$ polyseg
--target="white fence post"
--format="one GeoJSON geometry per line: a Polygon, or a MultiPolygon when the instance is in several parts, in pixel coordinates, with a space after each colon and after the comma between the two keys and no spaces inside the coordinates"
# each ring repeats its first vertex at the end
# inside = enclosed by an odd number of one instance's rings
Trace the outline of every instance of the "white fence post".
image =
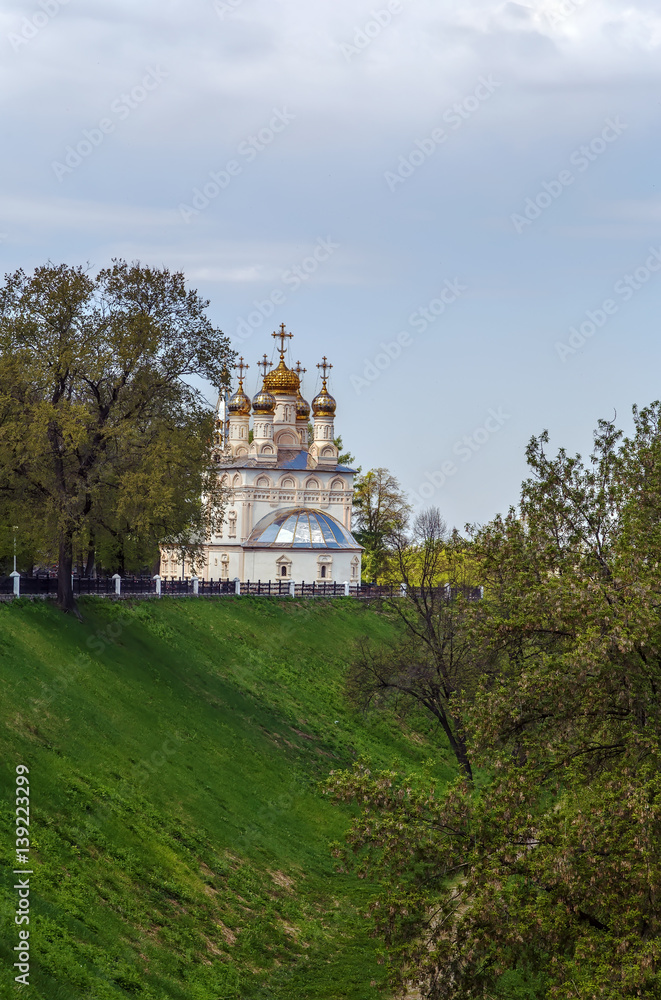
{"type": "Polygon", "coordinates": [[[289,593],[291,597],[295,597],[295,581],[291,580],[289,584],[289,593]]]}
{"type": "Polygon", "coordinates": [[[401,597],[405,597],[407,592],[407,584],[403,581],[400,585],[400,595],[401,597]]]}
{"type": "Polygon", "coordinates": [[[344,581],[344,593],[346,597],[350,596],[350,585],[348,581],[344,581]]]}
{"type": "Polygon", "coordinates": [[[199,579],[196,575],[191,578],[192,579],[193,587],[193,591],[194,595],[198,595],[199,593],[199,579]]]}
{"type": "Polygon", "coordinates": [[[121,593],[121,576],[118,574],[114,574],[112,578],[115,583],[115,594],[119,596],[121,593]]]}
{"type": "Polygon", "coordinates": [[[13,594],[16,598],[20,596],[20,573],[14,570],[10,575],[13,580],[13,594]]]}
{"type": "Polygon", "coordinates": [[[237,577],[234,578],[235,588],[235,594],[239,596],[240,596],[241,592],[241,588],[240,579],[237,577]]]}
{"type": "Polygon", "coordinates": [[[156,574],[153,578],[155,582],[156,596],[161,597],[161,576],[156,574]]]}

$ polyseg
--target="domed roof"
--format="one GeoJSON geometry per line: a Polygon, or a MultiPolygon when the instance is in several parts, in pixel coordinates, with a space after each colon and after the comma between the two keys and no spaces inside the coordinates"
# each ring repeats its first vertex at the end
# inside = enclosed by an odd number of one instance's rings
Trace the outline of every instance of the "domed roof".
{"type": "Polygon", "coordinates": [[[306,508],[286,508],[269,513],[258,522],[243,545],[250,548],[345,549],[360,551],[361,547],[347,529],[328,513],[316,509],[306,508]]]}
{"type": "Polygon", "coordinates": [[[254,397],[252,403],[253,414],[270,414],[274,413],[276,405],[276,400],[272,393],[262,388],[254,397]]]}
{"type": "Polygon", "coordinates": [[[264,377],[264,389],[272,393],[279,394],[296,394],[300,387],[300,381],[298,375],[286,366],[282,357],[281,358],[278,366],[264,377]]]}
{"type": "Polygon", "coordinates": [[[336,400],[328,393],[325,380],[321,392],[312,400],[312,408],[314,415],[322,415],[326,414],[333,415],[336,410],[336,400]]]}
{"type": "Polygon", "coordinates": [[[310,414],[310,405],[302,396],[299,391],[296,402],[296,419],[307,422],[310,414]]]}
{"type": "Polygon", "coordinates": [[[243,390],[242,383],[229,400],[228,407],[229,412],[236,415],[249,415],[251,408],[250,400],[243,390]]]}

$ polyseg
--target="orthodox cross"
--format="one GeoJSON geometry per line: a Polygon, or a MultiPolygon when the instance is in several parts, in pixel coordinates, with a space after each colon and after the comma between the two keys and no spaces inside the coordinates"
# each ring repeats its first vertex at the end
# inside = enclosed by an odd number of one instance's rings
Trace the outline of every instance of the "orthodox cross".
{"type": "Polygon", "coordinates": [[[279,349],[281,356],[281,360],[284,360],[285,348],[284,344],[286,339],[291,339],[294,334],[285,332],[285,325],[283,322],[280,326],[280,332],[273,332],[272,335],[276,340],[280,339],[280,345],[279,349]]]}
{"type": "Polygon", "coordinates": [[[257,363],[257,367],[259,368],[261,372],[263,377],[265,377],[267,373],[270,366],[266,353],[263,354],[262,360],[257,363]]]}
{"type": "Polygon", "coordinates": [[[294,369],[300,380],[301,375],[306,373],[307,369],[303,368],[300,361],[298,361],[297,360],[295,369],[294,369]]]}
{"type": "Polygon", "coordinates": [[[248,370],[250,366],[244,363],[244,359],[242,355],[239,360],[239,363],[235,365],[235,369],[239,371],[239,382],[240,388],[243,388],[243,381],[245,377],[244,373],[248,370]]]}
{"type": "Polygon", "coordinates": [[[327,362],[327,357],[323,355],[322,362],[323,363],[317,364],[317,368],[321,370],[321,375],[325,389],[326,387],[326,383],[333,365],[327,362]]]}

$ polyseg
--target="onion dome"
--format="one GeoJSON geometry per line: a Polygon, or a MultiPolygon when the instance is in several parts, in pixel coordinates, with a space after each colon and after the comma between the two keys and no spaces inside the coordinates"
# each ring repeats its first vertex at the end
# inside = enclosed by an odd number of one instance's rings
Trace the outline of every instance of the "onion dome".
{"type": "Polygon", "coordinates": [[[253,413],[257,415],[265,415],[274,413],[276,405],[276,400],[272,393],[263,388],[253,397],[252,405],[253,413]]]}
{"type": "Polygon", "coordinates": [[[250,400],[243,390],[242,383],[229,400],[228,407],[230,414],[237,415],[246,416],[250,414],[251,408],[250,400]]]}
{"type": "Polygon", "coordinates": [[[320,393],[312,400],[312,410],[315,416],[320,415],[334,415],[336,410],[336,400],[328,393],[325,380],[320,393]]]}
{"type": "Polygon", "coordinates": [[[295,395],[298,391],[300,387],[300,380],[297,374],[286,366],[282,357],[281,358],[278,366],[264,377],[264,389],[270,393],[279,394],[290,394],[295,395]]]}
{"type": "Polygon", "coordinates": [[[310,413],[310,405],[302,396],[299,391],[296,402],[296,419],[299,421],[303,421],[308,422],[310,413]]]}

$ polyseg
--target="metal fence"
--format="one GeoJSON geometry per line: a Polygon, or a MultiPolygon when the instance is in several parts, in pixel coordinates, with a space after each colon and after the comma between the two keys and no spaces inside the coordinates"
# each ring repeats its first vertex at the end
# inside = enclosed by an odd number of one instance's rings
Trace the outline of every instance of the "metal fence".
{"type": "MultiPolygon", "coordinates": [[[[311,583],[282,580],[273,581],[203,580],[195,578],[125,577],[110,577],[87,578],[74,576],[72,580],[74,596],[91,595],[116,597],[149,596],[221,596],[225,595],[324,598],[350,597],[363,600],[391,598],[406,595],[405,585],[387,586],[366,583],[356,584],[329,582],[311,583]]],[[[57,577],[53,575],[27,576],[0,576],[0,597],[17,596],[53,596],[57,594],[57,577]]],[[[446,586],[437,588],[437,594],[452,599],[463,596],[471,601],[482,597],[481,588],[450,588],[446,586]]]]}

